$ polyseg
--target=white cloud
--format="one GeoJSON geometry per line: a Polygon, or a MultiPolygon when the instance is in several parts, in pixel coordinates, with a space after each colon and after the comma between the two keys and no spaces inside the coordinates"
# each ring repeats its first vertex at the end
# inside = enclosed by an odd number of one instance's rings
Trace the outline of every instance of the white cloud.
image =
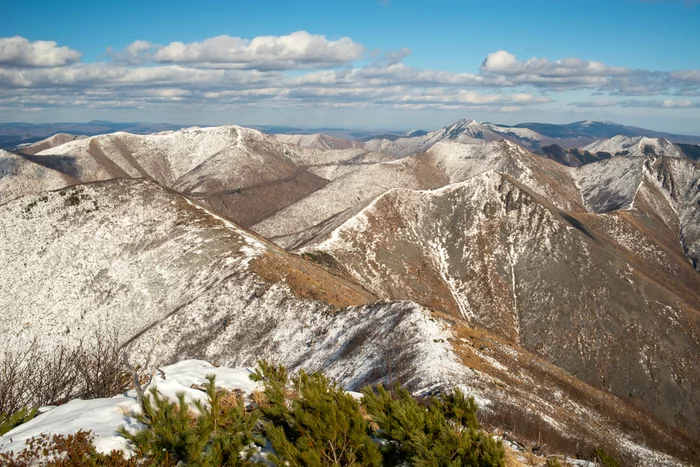
{"type": "Polygon", "coordinates": [[[638,100],[634,99],[618,100],[608,100],[603,99],[599,100],[595,100],[578,102],[574,102],[568,105],[584,108],[613,107],[625,107],[677,109],[700,108],[700,101],[667,99],[659,100],[638,100]]]}
{"type": "Polygon", "coordinates": [[[31,42],[25,38],[18,36],[13,37],[0,38],[0,66],[29,67],[48,67],[63,66],[80,61],[81,53],[64,46],[58,47],[56,42],[52,41],[37,41],[31,42]]]}
{"type": "Polygon", "coordinates": [[[385,53],[378,51],[368,57],[363,46],[347,38],[335,40],[301,31],[285,36],[262,36],[249,40],[225,35],[189,44],[177,42],[164,46],[137,40],[121,51],[108,51],[111,62],[75,63],[80,57],[79,53],[52,43],[32,43],[22,38],[0,39],[0,44],[13,44],[11,53],[0,47],[0,54],[11,66],[0,66],[0,99],[5,107],[67,106],[156,108],[185,107],[228,108],[232,106],[271,108],[311,108],[315,106],[406,109],[487,109],[494,112],[511,112],[522,108],[553,103],[552,92],[574,89],[587,89],[608,98],[570,104],[576,107],[623,107],[698,108],[697,102],[687,98],[700,95],[700,70],[661,72],[628,69],[576,58],[556,60],[537,58],[522,60],[505,51],[490,53],[477,73],[413,68],[401,60],[411,52],[407,49],[385,53]],[[622,96],[676,95],[684,98],[661,100],[611,99],[622,96]],[[359,57],[371,59],[363,66],[354,66],[359,57]]]}
{"type": "Polygon", "coordinates": [[[361,58],[366,50],[363,46],[346,37],[333,41],[322,35],[313,35],[305,31],[299,31],[283,36],[259,36],[251,40],[224,35],[190,43],[174,42],[165,46],[158,46],[153,56],[156,62],[169,63],[197,64],[198,66],[220,68],[259,69],[271,70],[325,68],[346,64],[361,58]]]}
{"type": "Polygon", "coordinates": [[[480,68],[482,72],[499,74],[508,76],[519,75],[528,75],[557,78],[565,77],[598,76],[622,75],[629,74],[631,70],[624,68],[608,66],[600,62],[584,60],[577,58],[566,58],[559,60],[551,61],[545,58],[532,58],[525,61],[520,61],[513,55],[505,51],[498,51],[488,55],[480,68]]]}

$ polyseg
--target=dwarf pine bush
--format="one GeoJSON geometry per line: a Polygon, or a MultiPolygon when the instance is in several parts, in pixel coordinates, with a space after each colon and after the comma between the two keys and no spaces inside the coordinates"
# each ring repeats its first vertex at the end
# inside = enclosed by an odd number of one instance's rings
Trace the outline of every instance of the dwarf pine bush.
{"type": "Polygon", "coordinates": [[[177,394],[177,402],[172,402],[166,397],[162,397],[154,387],[142,402],[143,413],[133,415],[145,427],[133,434],[121,426],[119,431],[143,457],[161,464],[171,464],[182,463],[189,466],[243,466],[254,465],[250,460],[255,451],[254,442],[262,443],[255,429],[259,418],[257,410],[250,413],[246,412],[242,396],[215,387],[215,376],[209,374],[208,381],[204,386],[206,390],[206,403],[199,400],[193,402],[192,407],[186,402],[184,393],[177,394]]]}
{"type": "Polygon", "coordinates": [[[503,446],[486,433],[480,430],[476,417],[477,406],[472,398],[466,398],[462,392],[458,390],[438,398],[430,398],[424,401],[419,401],[411,396],[405,388],[398,387],[391,393],[381,386],[374,390],[368,387],[363,390],[363,404],[369,416],[377,425],[376,436],[383,440],[382,449],[385,465],[410,465],[432,467],[452,466],[457,467],[503,467],[505,463],[505,451],[503,446]]]}
{"type": "Polygon", "coordinates": [[[252,376],[254,380],[262,382],[264,398],[260,408],[264,418],[263,433],[276,453],[267,458],[278,466],[306,466],[310,467],[333,466],[382,466],[382,457],[376,444],[372,439],[369,421],[363,417],[359,403],[336,384],[320,373],[308,374],[302,371],[291,379],[284,367],[272,365],[266,362],[260,362],[258,369],[252,376]]]}
{"type": "MultiPolygon", "coordinates": [[[[458,390],[438,397],[417,400],[404,388],[397,386],[392,393],[381,387],[364,389],[362,401],[358,401],[320,372],[290,375],[285,367],[261,361],[250,378],[262,384],[247,407],[243,395],[216,387],[215,376],[209,375],[203,387],[205,398],[189,403],[181,392],[174,402],[153,388],[141,401],[141,413],[131,414],[143,427],[134,433],[120,426],[119,433],[127,439],[133,451],[130,459],[124,459],[118,451],[105,456],[96,452],[90,434],[82,432],[74,436],[31,439],[23,453],[0,456],[0,464],[21,467],[29,465],[61,466],[65,465],[106,466],[194,466],[198,467],[263,465],[252,458],[261,447],[266,447],[266,463],[288,467],[370,467],[407,465],[430,467],[504,467],[504,447],[480,428],[476,417],[477,405],[458,390]]],[[[22,412],[13,418],[12,423],[31,414],[22,412]]]]}

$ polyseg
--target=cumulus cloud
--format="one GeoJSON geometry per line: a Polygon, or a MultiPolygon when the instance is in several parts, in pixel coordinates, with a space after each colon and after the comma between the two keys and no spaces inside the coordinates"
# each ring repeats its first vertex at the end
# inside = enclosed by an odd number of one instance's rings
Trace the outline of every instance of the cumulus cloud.
{"type": "Polygon", "coordinates": [[[111,58],[116,62],[134,65],[141,64],[152,59],[153,52],[161,47],[156,44],[151,43],[147,41],[137,40],[130,44],[125,48],[119,51],[115,51],[110,47],[107,48],[107,56],[111,58]]]}
{"type": "Polygon", "coordinates": [[[483,77],[502,78],[504,86],[532,86],[553,91],[563,91],[579,89],[589,89],[616,95],[657,95],[670,94],[690,96],[700,93],[700,70],[692,70],[673,72],[662,72],[650,70],[642,70],[611,66],[601,62],[574,58],[566,58],[552,61],[545,58],[535,58],[520,60],[515,56],[505,51],[498,51],[488,55],[480,68],[483,77]]]}
{"type": "Polygon", "coordinates": [[[65,46],[58,47],[56,42],[52,41],[37,41],[31,42],[25,38],[18,36],[13,37],[0,38],[0,66],[31,67],[51,67],[67,65],[79,61],[82,54],[65,46]]]}
{"type": "MultiPolygon", "coordinates": [[[[365,47],[346,37],[333,41],[322,35],[313,35],[305,31],[298,31],[291,34],[282,36],[258,36],[251,40],[223,35],[191,43],[174,42],[163,46],[150,44],[149,50],[153,50],[153,60],[162,63],[190,64],[202,67],[275,70],[294,69],[327,68],[350,63],[361,58],[365,51],[365,47]]],[[[136,41],[125,50],[126,55],[130,54],[129,48],[136,48],[139,53],[144,53],[136,41]]]]}
{"type": "Polygon", "coordinates": [[[500,74],[509,76],[530,74],[542,77],[600,76],[628,74],[630,70],[623,68],[609,66],[600,62],[584,60],[577,58],[565,58],[560,60],[552,61],[545,58],[532,58],[522,62],[515,56],[505,51],[498,51],[488,55],[480,68],[482,72],[500,74]]]}
{"type": "Polygon", "coordinates": [[[606,98],[570,104],[577,107],[626,107],[695,108],[698,104],[687,97],[700,95],[700,70],[665,72],[629,69],[577,58],[554,60],[543,58],[520,59],[503,50],[488,55],[478,71],[461,73],[411,67],[402,61],[411,50],[366,53],[366,48],[347,37],[335,40],[301,31],[285,36],[268,36],[251,39],[221,36],[192,43],[155,44],[145,41],[136,41],[120,51],[108,50],[109,62],[77,63],[81,54],[51,42],[46,46],[19,38],[0,39],[0,44],[23,44],[24,51],[11,53],[0,47],[0,87],[2,107],[29,108],[59,106],[159,108],[170,106],[181,108],[203,106],[222,108],[229,106],[312,108],[316,106],[415,109],[484,109],[507,112],[527,107],[552,104],[554,92],[584,88],[606,98]],[[612,99],[616,96],[655,96],[684,96],[678,99],[612,99]],[[53,55],[35,50],[54,50],[53,55]]]}

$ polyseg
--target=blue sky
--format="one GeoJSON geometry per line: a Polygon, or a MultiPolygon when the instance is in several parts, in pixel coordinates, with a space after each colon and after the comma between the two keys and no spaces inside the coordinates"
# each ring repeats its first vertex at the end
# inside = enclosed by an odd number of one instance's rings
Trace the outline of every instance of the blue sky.
{"type": "Polygon", "coordinates": [[[507,123],[527,121],[563,122],[599,118],[663,130],[700,134],[700,1],[609,0],[605,1],[519,0],[418,2],[401,0],[200,2],[167,1],[59,2],[25,0],[4,5],[0,38],[0,121],[78,121],[94,119],[155,121],[198,124],[279,124],[368,128],[435,128],[464,117],[507,123]]]}

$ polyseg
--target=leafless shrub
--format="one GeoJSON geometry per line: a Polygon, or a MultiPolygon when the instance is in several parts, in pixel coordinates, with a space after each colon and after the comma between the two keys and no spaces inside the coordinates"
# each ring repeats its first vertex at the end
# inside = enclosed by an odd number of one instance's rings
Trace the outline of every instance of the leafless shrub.
{"type": "Polygon", "coordinates": [[[80,344],[81,352],[77,368],[81,385],[81,396],[86,399],[109,397],[124,391],[129,385],[129,375],[126,367],[120,358],[120,347],[117,333],[108,334],[99,329],[95,333],[92,345],[88,346],[82,343],[80,344]]]}
{"type": "Polygon", "coordinates": [[[20,351],[9,347],[0,352],[0,412],[10,414],[24,407],[32,407],[61,404],[71,399],[78,397],[89,399],[112,396],[128,388],[128,374],[120,359],[118,338],[116,334],[109,334],[98,330],[91,338],[79,341],[75,346],[62,345],[50,347],[36,339],[20,351]]]}

